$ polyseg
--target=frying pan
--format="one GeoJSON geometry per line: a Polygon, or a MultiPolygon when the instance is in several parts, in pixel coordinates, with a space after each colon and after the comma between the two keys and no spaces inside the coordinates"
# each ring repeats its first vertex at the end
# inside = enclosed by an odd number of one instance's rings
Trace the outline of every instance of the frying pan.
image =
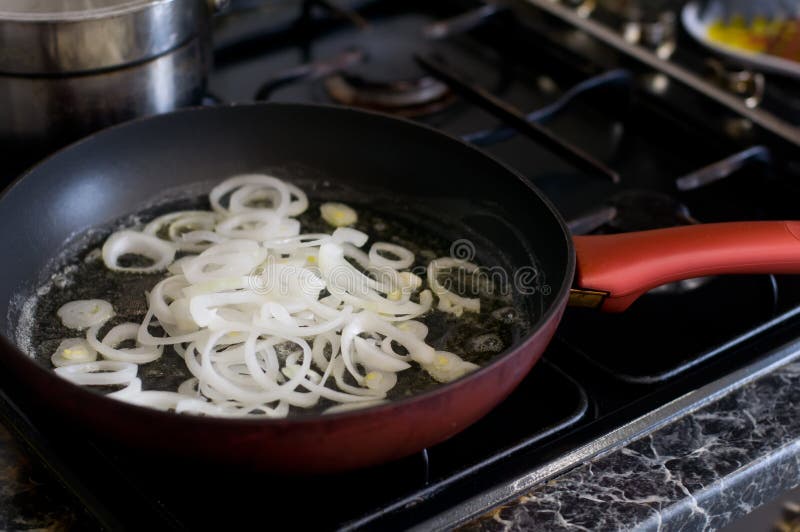
{"type": "Polygon", "coordinates": [[[345,470],[393,460],[445,440],[479,419],[505,398],[537,362],[553,334],[568,302],[620,312],[651,287],[685,278],[728,273],[800,273],[800,222],[774,222],[707,225],[618,235],[571,238],[561,217],[545,197],[521,176],[480,151],[433,129],[383,115],[341,108],[286,104],[259,104],[189,110],[137,121],[108,129],[59,152],[21,177],[0,197],[0,213],[6,227],[0,235],[0,249],[5,250],[0,300],[10,301],[9,314],[0,317],[0,363],[6,378],[19,384],[19,393],[35,400],[54,415],[86,427],[97,434],[142,449],[249,468],[291,473],[345,470]],[[529,333],[491,363],[462,379],[415,396],[359,411],[278,419],[225,419],[173,414],[122,403],[66,382],[22,352],[14,341],[21,297],[31,293],[65,241],[82,232],[134,212],[167,190],[199,182],[214,182],[233,174],[294,164],[319,181],[341,182],[352,188],[380,188],[406,201],[433,205],[444,216],[455,217],[479,237],[506,251],[515,265],[534,265],[548,289],[531,296],[529,333]],[[458,198],[477,201],[493,216],[450,208],[458,198]]]}

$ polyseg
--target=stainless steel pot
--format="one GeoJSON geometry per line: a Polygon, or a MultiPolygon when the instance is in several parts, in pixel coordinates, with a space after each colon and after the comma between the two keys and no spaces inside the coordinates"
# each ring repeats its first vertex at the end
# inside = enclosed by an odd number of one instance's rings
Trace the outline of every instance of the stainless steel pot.
{"type": "Polygon", "coordinates": [[[222,4],[221,0],[3,0],[0,4],[0,140],[5,147],[43,153],[98,129],[133,118],[167,111],[199,102],[205,87],[210,51],[210,15],[222,4]]]}

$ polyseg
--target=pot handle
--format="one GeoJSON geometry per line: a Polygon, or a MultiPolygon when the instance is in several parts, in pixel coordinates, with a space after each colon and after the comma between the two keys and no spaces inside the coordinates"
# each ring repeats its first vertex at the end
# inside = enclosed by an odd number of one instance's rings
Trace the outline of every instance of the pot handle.
{"type": "Polygon", "coordinates": [[[576,282],[570,300],[573,305],[598,307],[605,311],[616,312],[625,310],[640,296],[657,286],[681,280],[710,275],[729,274],[800,274],[800,222],[794,221],[774,222],[745,222],[691,225],[665,229],[609,235],[574,236],[577,259],[576,282]]]}

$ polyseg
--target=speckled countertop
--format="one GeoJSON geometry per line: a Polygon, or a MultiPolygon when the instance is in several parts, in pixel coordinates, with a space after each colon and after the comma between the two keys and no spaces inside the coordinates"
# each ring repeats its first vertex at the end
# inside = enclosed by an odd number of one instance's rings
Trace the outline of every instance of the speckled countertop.
{"type": "Polygon", "coordinates": [[[800,484],[800,362],[795,361],[773,369],[741,387],[735,388],[688,414],[673,420],[653,432],[638,437],[621,447],[597,456],[559,476],[534,486],[510,501],[464,526],[469,530],[597,530],[622,529],[659,530],[716,530],[800,484]]]}

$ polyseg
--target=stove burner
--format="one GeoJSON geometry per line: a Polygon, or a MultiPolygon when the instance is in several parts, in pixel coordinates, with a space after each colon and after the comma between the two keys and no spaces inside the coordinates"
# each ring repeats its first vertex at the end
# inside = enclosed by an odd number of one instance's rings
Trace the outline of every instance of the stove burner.
{"type": "Polygon", "coordinates": [[[435,113],[449,106],[455,99],[448,86],[429,76],[423,76],[416,79],[385,82],[370,81],[356,75],[345,73],[339,73],[327,78],[324,84],[330,96],[339,103],[362,108],[384,111],[407,117],[417,117],[435,113]]]}
{"type": "MultiPolygon", "coordinates": [[[[368,28],[355,33],[350,44],[364,53],[363,60],[332,72],[324,78],[323,88],[335,102],[351,106],[381,111],[412,118],[432,114],[445,108],[455,100],[448,86],[431,76],[420,67],[414,59],[415,54],[422,52],[431,52],[447,44],[425,37],[424,30],[431,23],[427,17],[415,16],[406,16],[388,20],[378,20],[368,28]]],[[[456,33],[465,29],[456,24],[452,30],[456,33]]]]}

